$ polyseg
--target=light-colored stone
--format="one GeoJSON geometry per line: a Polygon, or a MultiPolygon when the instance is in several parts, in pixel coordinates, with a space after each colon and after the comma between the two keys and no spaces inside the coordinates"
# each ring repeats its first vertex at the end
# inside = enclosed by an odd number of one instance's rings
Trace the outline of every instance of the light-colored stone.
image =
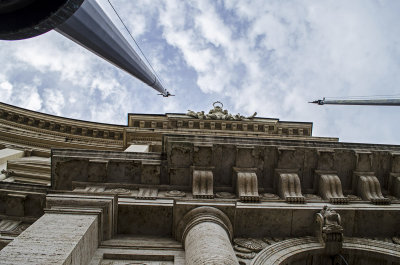
{"type": "Polygon", "coordinates": [[[67,264],[76,265],[88,263],[98,246],[98,221],[96,215],[55,214],[46,214],[27,229],[17,238],[5,247],[0,253],[0,264],[19,264],[23,265],[32,264],[67,264]]]}
{"type": "Polygon", "coordinates": [[[127,148],[126,147],[125,152],[149,152],[150,149],[150,145],[133,144],[131,145],[127,148]]]}

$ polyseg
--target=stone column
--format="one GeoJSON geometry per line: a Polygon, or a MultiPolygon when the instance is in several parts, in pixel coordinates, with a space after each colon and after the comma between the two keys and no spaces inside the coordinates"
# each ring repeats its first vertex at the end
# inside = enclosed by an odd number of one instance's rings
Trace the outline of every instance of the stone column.
{"type": "Polygon", "coordinates": [[[232,230],[232,226],[228,217],[223,212],[218,209],[210,207],[200,207],[192,210],[183,217],[177,228],[177,234],[178,240],[182,240],[184,244],[186,264],[189,265],[194,265],[213,264],[220,265],[225,264],[230,265],[239,264],[236,257],[231,244],[232,230]]]}
{"type": "Polygon", "coordinates": [[[0,264],[14,264],[18,265],[33,264],[88,264],[91,258],[98,246],[98,215],[59,214],[47,213],[44,215],[9,244],[0,252],[0,264]]]}

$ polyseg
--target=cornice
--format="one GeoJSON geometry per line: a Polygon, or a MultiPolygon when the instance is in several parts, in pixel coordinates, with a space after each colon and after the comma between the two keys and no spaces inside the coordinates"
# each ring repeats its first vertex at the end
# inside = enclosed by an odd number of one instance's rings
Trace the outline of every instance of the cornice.
{"type": "Polygon", "coordinates": [[[47,135],[51,135],[72,138],[70,139],[82,140],[87,142],[94,141],[101,143],[114,144],[122,145],[124,126],[98,123],[83,121],[60,117],[28,110],[0,103],[0,119],[1,123],[17,128],[47,135]]]}

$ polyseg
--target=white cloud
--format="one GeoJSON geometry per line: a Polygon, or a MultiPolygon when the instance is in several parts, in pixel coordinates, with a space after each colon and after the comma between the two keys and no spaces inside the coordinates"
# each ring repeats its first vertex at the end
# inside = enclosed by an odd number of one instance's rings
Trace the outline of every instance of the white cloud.
{"type": "MultiPolygon", "coordinates": [[[[396,131],[399,130],[393,108],[323,107],[311,105],[305,102],[325,96],[339,96],[389,94],[399,94],[398,85],[400,81],[400,33],[398,12],[400,3],[369,1],[262,1],[244,0],[216,1],[140,0],[134,1],[122,0],[112,2],[161,77],[165,86],[178,96],[167,99],[156,97],[154,91],[70,41],[53,32],[31,40],[9,43],[0,43],[0,60],[4,62],[0,71],[0,83],[1,101],[70,117],[106,122],[126,124],[126,112],[158,113],[169,112],[184,112],[189,108],[207,109],[214,100],[223,100],[225,105],[231,112],[249,114],[256,111],[262,116],[280,118],[284,120],[314,121],[314,133],[320,136],[338,136],[346,141],[381,142],[400,143],[396,131]]],[[[107,2],[100,0],[101,4],[124,34],[128,36],[107,2]]]]}

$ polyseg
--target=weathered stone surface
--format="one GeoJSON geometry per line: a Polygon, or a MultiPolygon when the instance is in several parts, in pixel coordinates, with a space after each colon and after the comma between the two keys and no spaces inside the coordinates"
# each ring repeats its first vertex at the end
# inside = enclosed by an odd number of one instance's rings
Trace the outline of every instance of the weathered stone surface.
{"type": "Polygon", "coordinates": [[[214,197],[213,188],[214,183],[213,182],[213,172],[210,170],[200,170],[194,169],[193,171],[192,188],[192,193],[194,198],[210,198],[210,199],[214,197]]]}
{"type": "Polygon", "coordinates": [[[93,215],[55,214],[45,214],[17,238],[5,247],[0,253],[0,264],[68,264],[88,264],[98,245],[98,227],[97,216],[93,215]]]}
{"type": "Polygon", "coordinates": [[[220,225],[210,222],[205,222],[197,225],[190,229],[190,230],[186,236],[185,243],[185,254],[186,264],[191,265],[209,264],[228,265],[239,264],[233,251],[231,243],[225,230],[220,225]]]}
{"type": "Polygon", "coordinates": [[[277,188],[280,196],[288,202],[291,203],[304,203],[305,199],[301,192],[301,185],[298,174],[294,173],[278,173],[280,172],[278,169],[277,174],[278,180],[278,184],[277,188]]]}
{"type": "Polygon", "coordinates": [[[330,202],[335,204],[348,203],[348,198],[343,195],[341,183],[339,178],[336,174],[332,174],[320,172],[318,175],[318,189],[319,193],[323,199],[328,200],[330,202]]]}
{"type": "Polygon", "coordinates": [[[256,202],[260,201],[260,197],[258,191],[258,182],[256,172],[255,174],[255,169],[235,168],[236,182],[236,189],[237,195],[241,201],[248,202],[256,202]]]}

